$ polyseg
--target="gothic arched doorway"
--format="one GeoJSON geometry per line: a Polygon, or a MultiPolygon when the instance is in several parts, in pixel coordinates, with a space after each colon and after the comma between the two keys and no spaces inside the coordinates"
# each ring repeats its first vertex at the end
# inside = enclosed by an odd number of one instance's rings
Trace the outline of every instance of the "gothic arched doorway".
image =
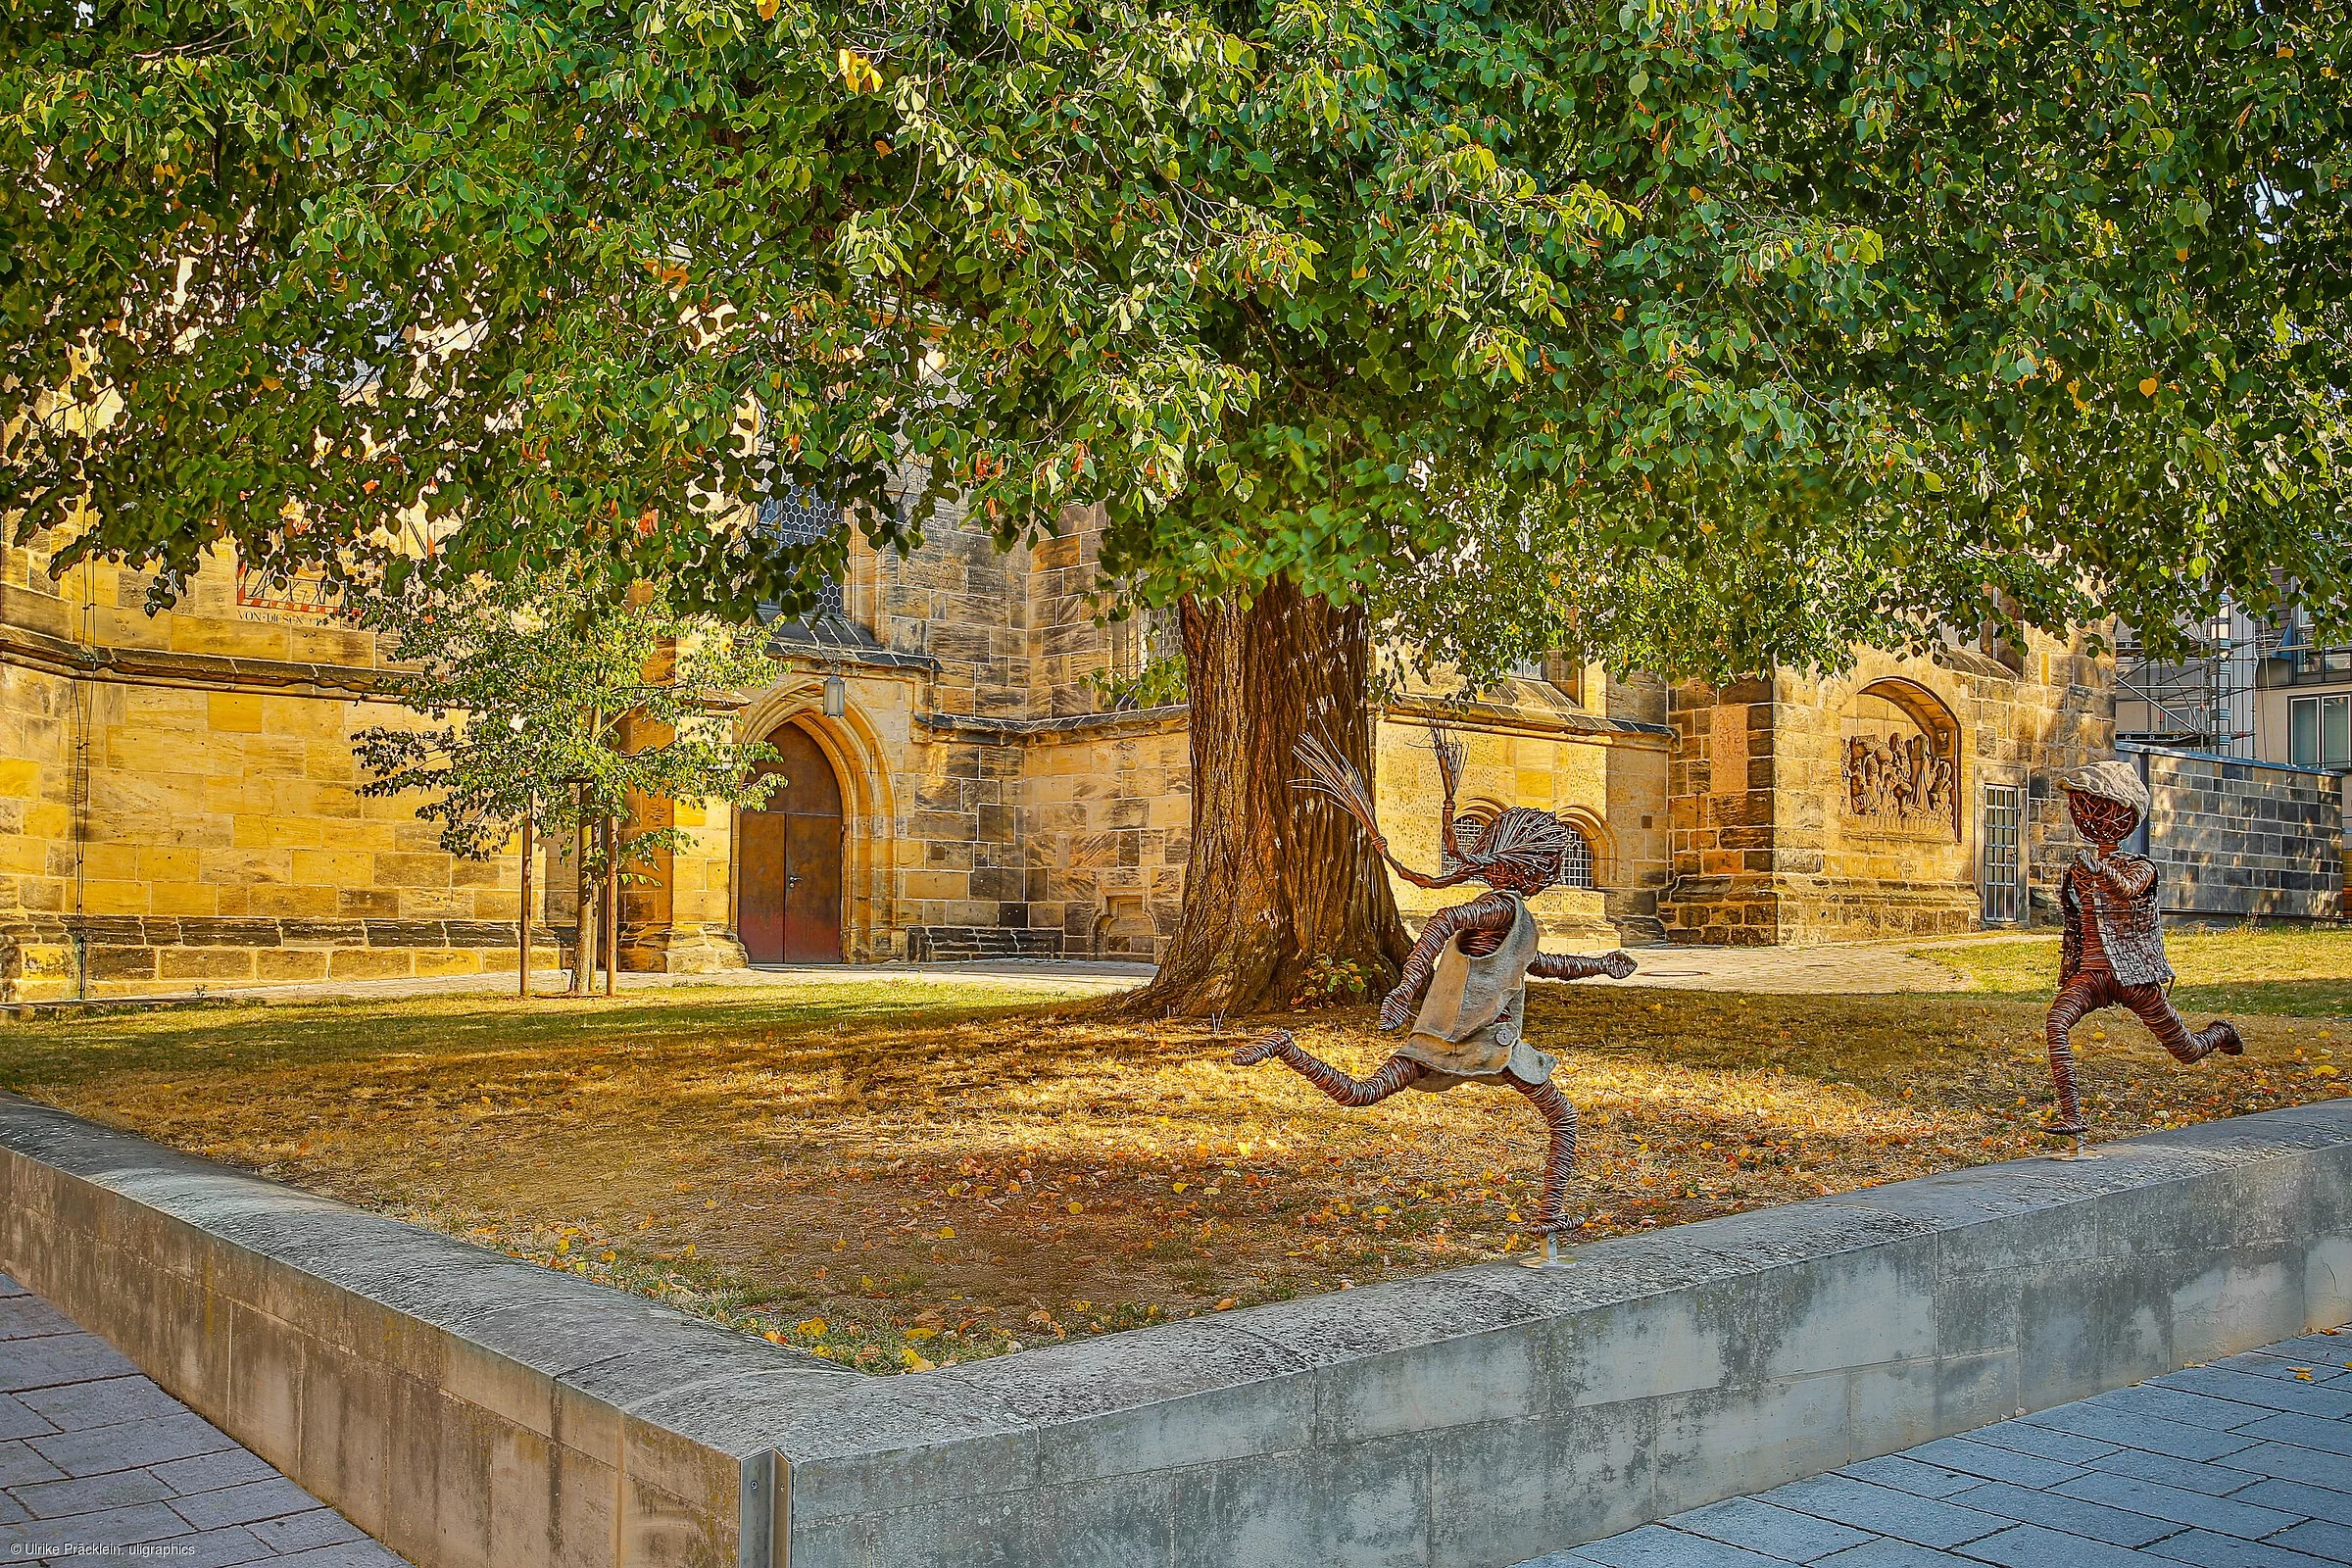
{"type": "Polygon", "coordinates": [[[844,812],[841,787],[833,766],[812,736],[797,724],[785,723],[765,738],[781,759],[760,771],[782,774],[788,782],[769,796],[762,808],[742,810],[738,816],[738,934],[752,962],[841,962],[844,812]]]}

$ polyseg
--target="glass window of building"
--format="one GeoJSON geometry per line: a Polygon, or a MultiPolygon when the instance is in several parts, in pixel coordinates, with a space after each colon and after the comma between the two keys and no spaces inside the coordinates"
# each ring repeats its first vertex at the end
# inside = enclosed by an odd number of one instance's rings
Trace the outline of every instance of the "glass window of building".
{"type": "Polygon", "coordinates": [[[2352,693],[2292,698],[2289,703],[2290,761],[2298,765],[2321,767],[2352,767],[2352,693]]]}
{"type": "MultiPolygon", "coordinates": [[[[760,527],[772,538],[787,545],[811,544],[837,533],[844,526],[842,507],[811,489],[799,488],[785,499],[768,501],[760,507],[760,527]]],[[[802,618],[809,624],[846,619],[846,597],[842,579],[833,576],[821,584],[816,605],[802,618]]],[[[765,614],[775,615],[778,606],[762,606],[765,614]]]]}

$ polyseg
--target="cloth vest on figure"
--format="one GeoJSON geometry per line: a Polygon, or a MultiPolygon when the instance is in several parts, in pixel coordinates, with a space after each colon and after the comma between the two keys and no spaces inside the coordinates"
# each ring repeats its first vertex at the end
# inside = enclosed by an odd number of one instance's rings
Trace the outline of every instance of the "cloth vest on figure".
{"type": "Polygon", "coordinates": [[[1522,1038],[1527,970],[1540,949],[1538,924],[1518,894],[1505,892],[1515,910],[1512,923],[1494,952],[1479,957],[1465,954],[1459,934],[1443,950],[1410,1035],[1397,1054],[1429,1069],[1412,1087],[1439,1092],[1466,1079],[1494,1079],[1507,1071],[1528,1084],[1548,1081],[1557,1060],[1528,1046],[1522,1038]]]}

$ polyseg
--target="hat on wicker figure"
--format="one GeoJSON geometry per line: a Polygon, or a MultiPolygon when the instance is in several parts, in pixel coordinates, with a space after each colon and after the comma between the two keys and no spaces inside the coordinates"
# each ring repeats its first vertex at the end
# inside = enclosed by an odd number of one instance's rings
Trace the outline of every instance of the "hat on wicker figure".
{"type": "Polygon", "coordinates": [[[2060,785],[2065,791],[2092,796],[2131,808],[2142,821],[2147,819],[2152,804],[2149,788],[2132,764],[2120,760],[2104,760],[2078,768],[2062,776],[2060,785]]]}

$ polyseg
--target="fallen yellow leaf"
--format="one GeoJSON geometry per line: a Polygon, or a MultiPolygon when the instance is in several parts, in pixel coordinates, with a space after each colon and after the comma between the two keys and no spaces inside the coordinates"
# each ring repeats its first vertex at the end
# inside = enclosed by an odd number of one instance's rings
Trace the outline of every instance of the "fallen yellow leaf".
{"type": "Polygon", "coordinates": [[[2142,380],[2139,384],[2139,389],[2144,396],[2153,399],[2159,389],[2159,383],[2157,379],[2151,376],[2142,380]]]}

